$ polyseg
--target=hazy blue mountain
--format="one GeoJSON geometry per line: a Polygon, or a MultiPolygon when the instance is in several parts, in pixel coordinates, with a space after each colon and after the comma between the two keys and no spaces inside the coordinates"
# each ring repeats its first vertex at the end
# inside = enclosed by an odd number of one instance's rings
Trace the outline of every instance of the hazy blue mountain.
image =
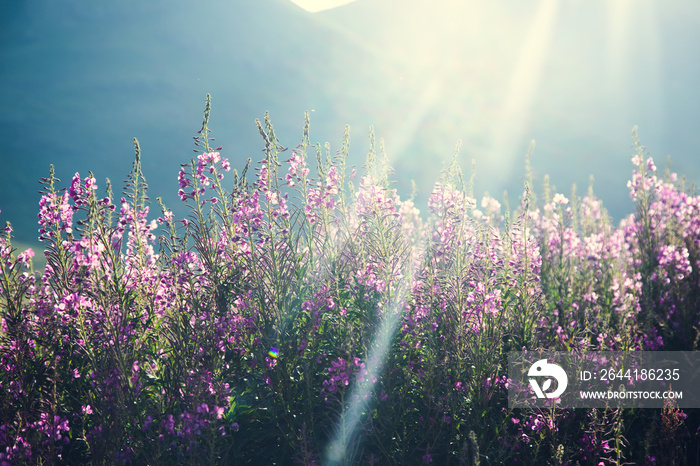
{"type": "Polygon", "coordinates": [[[109,176],[118,192],[133,160],[132,137],[139,138],[151,197],[162,196],[169,206],[178,208],[176,172],[193,154],[192,137],[200,126],[205,93],[213,94],[212,130],[235,167],[241,168],[246,158],[260,159],[262,144],[253,121],[269,110],[282,143],[293,148],[300,140],[304,110],[312,111],[312,139],[338,148],[345,124],[351,125],[352,164],[361,165],[368,148],[367,128],[372,124],[383,139],[403,197],[408,196],[411,178],[418,182],[418,200],[423,203],[442,166],[447,165],[457,139],[463,141],[460,159],[465,170],[477,160],[477,193],[488,191],[498,199],[506,188],[513,204],[522,190],[523,158],[531,139],[538,140],[533,163],[539,177],[548,172],[559,190],[567,194],[573,181],[585,192],[590,174],[596,176],[595,190],[616,217],[632,211],[625,184],[630,175],[631,127],[638,124],[640,137],[662,167],[668,154],[676,171],[700,182],[696,137],[700,120],[700,56],[700,6],[691,0],[621,2],[615,13],[607,0],[559,2],[543,56],[520,59],[538,12],[535,1],[462,2],[459,9],[446,2],[408,2],[397,0],[360,0],[334,10],[311,14],[284,0],[104,2],[80,0],[56,2],[30,1],[1,3],[0,38],[0,221],[11,220],[21,240],[35,242],[38,181],[54,163],[58,175],[66,184],[75,172],[94,171],[101,189],[109,176]],[[527,95],[511,94],[522,82],[527,95]],[[539,65],[533,79],[529,74],[533,63],[539,65]]]}
{"type": "MultiPolygon", "coordinates": [[[[139,139],[152,196],[162,195],[168,204],[177,206],[177,171],[192,155],[192,139],[200,125],[206,92],[213,94],[212,126],[217,141],[240,166],[247,157],[260,158],[261,143],[254,121],[269,108],[282,134],[293,134],[292,144],[299,142],[304,112],[311,103],[306,97],[320,88],[325,73],[323,57],[333,42],[320,40],[318,28],[310,15],[287,1],[258,0],[247,2],[134,2],[21,2],[6,4],[0,42],[0,135],[5,142],[0,149],[0,195],[3,220],[12,219],[18,236],[35,235],[38,178],[47,174],[51,163],[55,164],[58,176],[66,183],[77,170],[84,175],[92,169],[99,180],[109,176],[118,190],[133,161],[133,136],[139,139]]],[[[342,135],[342,123],[336,132],[342,135]]]]}

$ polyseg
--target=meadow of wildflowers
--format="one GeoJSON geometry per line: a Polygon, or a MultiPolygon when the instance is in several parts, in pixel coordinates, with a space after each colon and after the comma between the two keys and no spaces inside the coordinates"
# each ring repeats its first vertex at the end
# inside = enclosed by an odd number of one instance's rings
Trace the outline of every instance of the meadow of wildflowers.
{"type": "Polygon", "coordinates": [[[507,351],[536,348],[576,351],[696,350],[700,339],[700,197],[688,191],[674,173],[662,175],[637,140],[628,189],[636,210],[615,226],[591,190],[584,196],[554,192],[546,179],[538,197],[529,180],[515,210],[488,196],[478,199],[454,162],[435,183],[425,216],[392,188],[391,169],[370,135],[370,151],[361,173],[346,167],[348,134],[337,153],[310,144],[308,115],[301,144],[288,151],[281,146],[267,117],[258,124],[265,148],[263,160],[238,174],[218,150],[210,147],[208,98],[203,125],[195,139],[199,152],[178,174],[179,194],[190,214],[180,220],[158,199],[159,211],[149,201],[138,148],[123,194],[115,196],[110,185],[77,173],[66,187],[51,172],[43,183],[38,219],[47,267],[37,272],[32,267],[33,250],[15,251],[9,224],[0,239],[0,464],[595,464],[697,464],[699,414],[669,405],[663,409],[508,409],[507,351]]]}

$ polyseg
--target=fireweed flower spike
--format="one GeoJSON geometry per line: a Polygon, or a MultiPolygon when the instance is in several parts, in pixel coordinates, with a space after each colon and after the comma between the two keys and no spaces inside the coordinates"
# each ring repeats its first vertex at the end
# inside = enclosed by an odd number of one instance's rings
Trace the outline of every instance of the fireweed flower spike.
{"type": "Polygon", "coordinates": [[[636,211],[615,225],[590,187],[586,195],[555,193],[547,181],[538,205],[528,183],[516,210],[486,195],[477,201],[455,161],[432,187],[425,214],[393,188],[383,146],[376,152],[372,135],[365,170],[345,170],[350,151],[348,130],[338,153],[310,142],[308,114],[301,143],[284,155],[268,115],[259,124],[265,151],[250,177],[233,172],[222,148],[212,149],[209,122],[211,103],[208,96],[202,126],[195,137],[196,154],[177,174],[177,193],[189,210],[185,219],[161,203],[157,221],[150,208],[137,140],[135,160],[123,193],[114,197],[110,184],[76,173],[63,188],[52,169],[43,183],[37,223],[47,265],[40,274],[29,269],[35,249],[15,250],[10,224],[0,234],[0,464],[52,463],[213,464],[269,464],[290,458],[301,464],[343,461],[360,464],[471,463],[540,464],[555,458],[562,463],[679,462],[698,421],[672,406],[662,413],[613,410],[512,412],[505,403],[509,384],[502,360],[507,351],[544,347],[566,351],[696,350],[700,291],[700,197],[686,191],[675,174],[663,175],[639,144],[633,157],[629,187],[636,211]]]}

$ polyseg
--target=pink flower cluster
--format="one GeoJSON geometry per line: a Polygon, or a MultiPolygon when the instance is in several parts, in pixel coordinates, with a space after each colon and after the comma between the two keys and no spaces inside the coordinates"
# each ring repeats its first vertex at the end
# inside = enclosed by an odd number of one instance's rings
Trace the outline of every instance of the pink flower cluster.
{"type": "Polygon", "coordinates": [[[478,206],[453,166],[435,185],[428,200],[429,214],[424,218],[412,200],[402,200],[389,183],[386,162],[368,156],[367,170],[355,191],[347,189],[344,155],[320,160],[316,174],[307,167],[306,141],[290,154],[285,172],[278,174],[280,147],[268,120],[260,126],[267,148],[252,181],[236,177],[229,191],[221,184],[230,162],[206,147],[178,175],[179,195],[189,209],[188,219],[179,220],[164,205],[157,221],[148,207],[138,154],[123,199],[98,198],[95,177],[75,175],[67,189],[58,189],[52,173],[45,181],[39,212],[40,239],[46,243],[46,267],[39,275],[31,272],[33,249],[14,254],[9,226],[0,237],[0,463],[77,462],[151,464],[233,463],[268,464],[291,458],[310,465],[327,450],[329,433],[347,430],[348,450],[360,452],[356,462],[404,464],[419,457],[426,463],[469,462],[468,454],[504,463],[549,461],[556,455],[569,464],[612,458],[614,426],[623,426],[624,413],[585,416],[563,410],[513,414],[504,407],[511,381],[505,376],[505,353],[540,347],[571,351],[697,350],[700,293],[700,197],[685,192],[675,176],[659,177],[652,159],[636,154],[630,190],[637,211],[615,226],[592,191],[582,198],[546,190],[539,208],[526,190],[516,212],[504,212],[500,202],[485,195],[478,206]],[[346,416],[359,402],[363,408],[352,433],[346,416]],[[574,442],[560,452],[550,439],[574,442]]]}

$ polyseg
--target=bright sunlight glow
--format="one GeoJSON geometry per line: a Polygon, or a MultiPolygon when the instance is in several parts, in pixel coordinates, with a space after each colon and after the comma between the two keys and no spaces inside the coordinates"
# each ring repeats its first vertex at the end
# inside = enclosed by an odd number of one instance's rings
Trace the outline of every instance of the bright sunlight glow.
{"type": "MultiPolygon", "coordinates": [[[[396,12],[397,17],[387,25],[386,33],[407,39],[394,48],[383,53],[393,57],[409,78],[423,82],[420,91],[412,96],[401,132],[395,135],[392,152],[399,154],[426,118],[431,109],[442,107],[454,107],[455,103],[464,102],[464,96],[458,95],[450,87],[454,81],[452,75],[459,73],[464,61],[472,60],[468,47],[457,39],[465,35],[473,40],[479,40],[479,23],[483,12],[473,2],[437,2],[436,8],[408,9],[403,12],[396,12]]],[[[490,131],[490,155],[501,159],[501,169],[509,173],[514,160],[526,150],[518,151],[519,139],[524,132],[524,122],[539,81],[555,22],[559,0],[541,0],[518,54],[500,113],[500,124],[490,131]]],[[[372,377],[380,373],[399,322],[408,294],[412,273],[405,273],[399,291],[392,299],[368,358],[368,381],[354,388],[337,424],[335,434],[325,451],[327,465],[341,464],[353,455],[348,449],[357,433],[359,422],[372,399],[373,389],[372,377]]],[[[481,71],[486,74],[494,65],[486,61],[486,69],[481,71]]],[[[475,85],[464,88],[469,91],[476,91],[475,85]]],[[[488,76],[478,78],[488,83],[488,76]]],[[[464,79],[468,81],[470,77],[465,72],[464,79]]],[[[374,48],[367,43],[367,49],[374,48]]]]}
{"type": "Polygon", "coordinates": [[[542,69],[546,59],[555,23],[559,0],[542,0],[525,39],[512,75],[506,96],[505,104],[502,108],[498,126],[494,130],[490,155],[503,161],[502,168],[504,178],[508,179],[515,168],[518,160],[522,158],[526,148],[520,146],[525,130],[525,123],[531,108],[531,104],[541,78],[542,69]]]}
{"type": "MultiPolygon", "coordinates": [[[[382,66],[371,70],[372,76],[381,76],[375,80],[363,79],[362,70],[352,70],[348,79],[337,84],[347,94],[366,104],[358,107],[357,112],[375,114],[390,111],[402,117],[389,134],[384,133],[388,156],[394,166],[400,163],[433,182],[435,159],[446,143],[450,148],[459,139],[472,144],[466,148],[467,157],[478,157],[477,176],[496,178],[506,183],[520,171],[537,116],[535,107],[541,94],[549,91],[541,83],[552,81],[547,74],[555,53],[562,53],[553,39],[563,32],[556,29],[560,19],[580,6],[563,4],[560,0],[541,0],[534,2],[493,3],[470,0],[435,0],[431,2],[404,2],[386,0],[376,3],[373,17],[366,20],[359,29],[355,23],[351,29],[336,18],[323,19],[335,34],[342,34],[361,47],[365,56],[377,58],[382,66]],[[435,147],[437,155],[411,152],[412,146],[435,147]],[[419,134],[434,133],[435,139],[416,144],[419,134]],[[391,109],[371,107],[372,100],[380,101],[391,109]]],[[[325,452],[326,464],[340,464],[354,454],[349,450],[357,433],[360,420],[372,401],[373,382],[367,382],[356,386],[337,423],[335,433],[325,452]]],[[[631,0],[618,0],[607,3],[609,40],[608,57],[610,74],[606,76],[613,87],[622,87],[629,47],[630,22],[626,19],[632,6],[631,0]]],[[[405,294],[397,292],[368,357],[369,376],[380,373],[401,315],[405,294]]],[[[651,48],[658,40],[653,25],[653,5],[643,0],[637,7],[643,10],[648,21],[644,26],[650,36],[651,48]]],[[[561,70],[553,66],[553,70],[572,83],[584,83],[574,68],[561,70]]]]}
{"type": "Polygon", "coordinates": [[[354,2],[356,0],[290,0],[295,4],[307,11],[312,12],[312,13],[331,9],[350,3],[354,2]]]}
{"type": "MultiPolygon", "coordinates": [[[[545,0],[504,4],[471,0],[435,0],[431,2],[403,2],[386,0],[373,5],[373,14],[359,28],[356,22],[350,27],[336,17],[318,19],[330,27],[334,34],[342,34],[361,47],[368,56],[374,57],[382,65],[369,70],[352,70],[347,79],[333,84],[365,104],[356,108],[358,120],[365,114],[378,115],[387,114],[402,115],[398,121],[392,120],[390,133],[381,127],[379,121],[373,121],[381,131],[392,166],[397,167],[395,157],[400,157],[403,170],[428,178],[424,181],[430,185],[457,141],[464,141],[465,157],[478,159],[477,175],[507,183],[521,165],[531,139],[532,105],[537,97],[544,67],[550,57],[550,48],[557,22],[560,0],[545,0]],[[434,147],[434,153],[412,153],[416,147],[434,147]],[[375,108],[371,102],[383,102],[383,106],[375,108]],[[371,78],[364,78],[366,73],[371,73],[371,78]]],[[[344,56],[338,53],[338,66],[343,67],[344,56]]]]}

